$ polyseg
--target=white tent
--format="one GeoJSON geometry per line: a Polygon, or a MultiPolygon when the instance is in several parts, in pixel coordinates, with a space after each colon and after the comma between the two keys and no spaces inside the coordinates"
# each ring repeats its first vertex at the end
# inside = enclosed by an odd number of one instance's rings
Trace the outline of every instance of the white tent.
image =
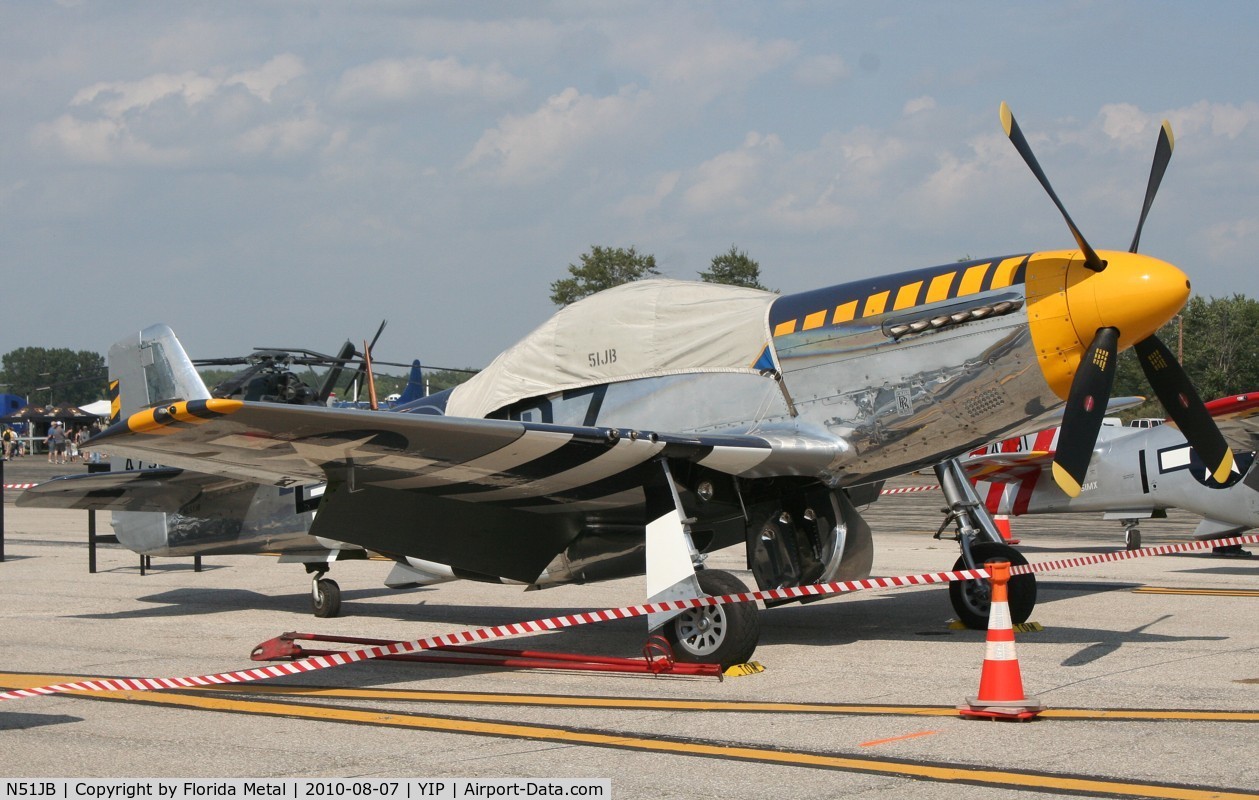
{"type": "Polygon", "coordinates": [[[106,418],[110,417],[111,413],[111,402],[108,400],[98,400],[80,407],[80,410],[97,417],[106,418]]]}

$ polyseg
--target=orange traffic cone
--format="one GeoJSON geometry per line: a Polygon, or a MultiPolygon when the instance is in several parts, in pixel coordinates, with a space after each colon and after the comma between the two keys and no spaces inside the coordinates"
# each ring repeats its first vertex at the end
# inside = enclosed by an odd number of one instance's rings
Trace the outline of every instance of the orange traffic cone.
{"type": "Polygon", "coordinates": [[[991,577],[991,598],[985,656],[978,695],[957,708],[961,716],[971,718],[1010,720],[1029,720],[1037,716],[1044,708],[1037,698],[1025,698],[1020,669],[1015,652],[1014,639],[1008,603],[1008,584],[1011,565],[1007,562],[989,562],[985,566],[991,577]]]}
{"type": "Polygon", "coordinates": [[[993,515],[993,520],[996,527],[1003,540],[1007,544],[1018,544],[1021,540],[1013,538],[1010,520],[1008,515],[1002,514],[993,515]]]}

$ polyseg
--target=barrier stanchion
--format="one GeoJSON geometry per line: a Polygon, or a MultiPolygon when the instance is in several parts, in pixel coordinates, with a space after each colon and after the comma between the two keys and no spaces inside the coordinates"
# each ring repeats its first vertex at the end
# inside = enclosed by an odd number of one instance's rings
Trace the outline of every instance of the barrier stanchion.
{"type": "MultiPolygon", "coordinates": [[[[97,545],[103,541],[116,540],[112,537],[100,537],[97,533],[95,509],[88,509],[88,559],[89,573],[94,575],[97,571],[97,564],[96,551],[97,545]]],[[[110,471],[110,464],[93,463],[89,462],[86,469],[89,474],[110,471]]]]}
{"type": "Polygon", "coordinates": [[[0,458],[0,563],[4,562],[5,558],[4,545],[4,469],[5,461],[0,458]]]}
{"type": "Polygon", "coordinates": [[[94,509],[88,509],[88,558],[89,574],[95,574],[97,570],[96,548],[97,544],[96,513],[94,509]]]}

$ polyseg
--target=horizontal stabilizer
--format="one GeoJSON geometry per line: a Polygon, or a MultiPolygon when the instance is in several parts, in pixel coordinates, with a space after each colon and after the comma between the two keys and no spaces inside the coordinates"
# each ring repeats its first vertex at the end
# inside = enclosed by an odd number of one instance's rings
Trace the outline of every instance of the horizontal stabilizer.
{"type": "Polygon", "coordinates": [[[1209,519],[1201,520],[1193,534],[1193,538],[1197,540],[1214,539],[1228,537],[1248,529],[1251,526],[1237,525],[1232,523],[1209,519]]]}

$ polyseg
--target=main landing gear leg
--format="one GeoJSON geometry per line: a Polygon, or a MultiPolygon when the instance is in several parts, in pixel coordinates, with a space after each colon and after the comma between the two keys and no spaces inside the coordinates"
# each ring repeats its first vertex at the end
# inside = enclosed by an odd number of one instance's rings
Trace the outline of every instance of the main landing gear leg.
{"type": "MultiPolygon", "coordinates": [[[[703,569],[701,556],[694,546],[689,527],[693,520],[687,520],[666,460],[661,459],[666,484],[671,495],[672,508],[647,525],[647,595],[650,602],[744,593],[749,589],[736,577],[726,571],[703,569]]],[[[672,646],[676,661],[694,663],[716,663],[724,668],[749,661],[759,639],[760,619],[755,601],[692,608],[679,612],[650,614],[648,622],[650,631],[660,628],[672,646]]]]}
{"type": "Polygon", "coordinates": [[[312,613],[318,618],[330,618],[338,615],[341,608],[341,595],[339,587],[336,581],[323,577],[328,571],[327,565],[323,563],[307,563],[306,568],[307,572],[312,576],[311,593],[312,613]]]}
{"type": "MultiPolygon", "coordinates": [[[[989,513],[978,497],[955,458],[935,465],[935,471],[948,506],[945,510],[946,517],[934,538],[953,538],[959,543],[962,553],[952,570],[972,570],[992,561],[1007,561],[1013,566],[1026,565],[1027,561],[1018,551],[1004,542],[989,513]],[[945,531],[952,524],[957,532],[947,537],[945,531]]],[[[991,599],[990,585],[985,580],[950,581],[949,591],[951,603],[961,622],[971,629],[986,629],[991,599]]],[[[1031,573],[1012,577],[1008,585],[1009,593],[1008,601],[1012,622],[1021,624],[1029,618],[1036,602],[1036,577],[1031,573]]]]}

